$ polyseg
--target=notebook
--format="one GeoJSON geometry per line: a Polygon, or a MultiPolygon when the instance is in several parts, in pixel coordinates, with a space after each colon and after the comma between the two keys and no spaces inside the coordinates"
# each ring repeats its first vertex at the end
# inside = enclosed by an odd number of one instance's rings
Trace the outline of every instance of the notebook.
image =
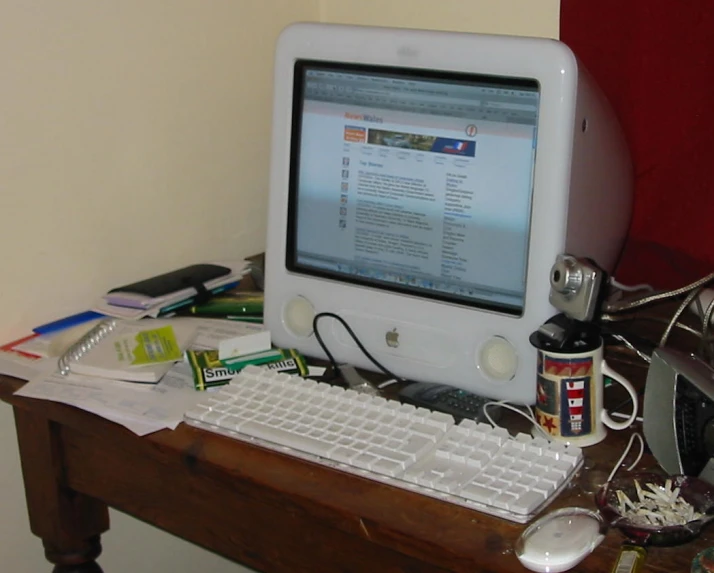
{"type": "Polygon", "coordinates": [[[189,322],[151,319],[134,321],[115,319],[109,319],[101,322],[73,345],[63,354],[57,363],[61,374],[73,373],[114,379],[148,383],[157,383],[171,367],[175,361],[180,360],[198,332],[189,322]]]}
{"type": "Polygon", "coordinates": [[[199,300],[208,298],[213,290],[226,285],[237,283],[247,267],[247,261],[242,261],[227,265],[222,265],[210,263],[192,265],[136,282],[111,289],[103,298],[108,303],[115,306],[126,307],[138,309],[147,309],[157,306],[185,300],[195,297],[199,300]]]}

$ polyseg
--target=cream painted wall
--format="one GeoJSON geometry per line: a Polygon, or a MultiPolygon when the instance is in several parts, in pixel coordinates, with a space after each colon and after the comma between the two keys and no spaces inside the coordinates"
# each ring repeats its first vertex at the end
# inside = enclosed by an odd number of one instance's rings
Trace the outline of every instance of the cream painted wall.
{"type": "MultiPolygon", "coordinates": [[[[269,145],[272,54],[276,35],[289,21],[310,20],[431,28],[557,37],[559,0],[235,0],[124,0],[120,2],[81,0],[0,0],[0,82],[0,238],[6,247],[0,258],[0,341],[19,336],[38,323],[85,308],[88,302],[112,285],[199,260],[246,256],[264,249],[267,170],[269,145]]],[[[101,561],[106,573],[192,572],[198,570],[219,573],[246,570],[117,512],[111,512],[112,529],[105,537],[101,561]]],[[[42,556],[40,542],[29,533],[11,410],[0,404],[0,561],[3,570],[26,573],[50,570],[42,556]]]]}
{"type": "Polygon", "coordinates": [[[437,2],[433,0],[321,0],[321,19],[330,22],[416,28],[436,29],[558,38],[560,0],[441,0],[437,2]]]}
{"type": "MultiPolygon", "coordinates": [[[[243,257],[263,250],[273,48],[279,30],[292,21],[318,18],[318,0],[64,0],[0,0],[0,238],[6,248],[0,256],[0,340],[7,340],[42,322],[83,308],[112,284],[208,258],[243,257]]],[[[117,512],[111,512],[112,531],[104,537],[102,563],[107,573],[192,572],[237,572],[245,569],[117,512]]],[[[29,533],[11,410],[2,404],[0,414],[0,570],[20,573],[50,571],[38,540],[29,533]]]]}

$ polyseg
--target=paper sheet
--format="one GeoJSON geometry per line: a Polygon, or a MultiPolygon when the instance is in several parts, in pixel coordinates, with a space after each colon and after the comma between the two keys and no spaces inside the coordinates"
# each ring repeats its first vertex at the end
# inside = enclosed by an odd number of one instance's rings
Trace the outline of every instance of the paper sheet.
{"type": "Polygon", "coordinates": [[[183,414],[201,398],[200,394],[189,387],[181,370],[189,367],[179,363],[164,378],[158,385],[148,385],[73,374],[63,376],[56,372],[43,374],[36,376],[15,393],[16,395],[53,401],[71,405],[96,414],[122,425],[138,435],[145,435],[166,428],[174,429],[183,419],[183,414]]]}
{"type": "MultiPolygon", "coordinates": [[[[57,360],[53,358],[33,360],[25,359],[22,364],[16,364],[13,356],[13,362],[0,360],[0,372],[21,377],[30,380],[15,394],[22,396],[59,402],[80,408],[122,425],[138,435],[145,435],[166,428],[174,429],[183,419],[183,414],[205,396],[194,389],[193,376],[189,365],[184,362],[176,362],[158,384],[133,383],[77,374],[62,376],[57,371],[57,360]]],[[[198,333],[190,347],[197,349],[217,349],[221,340],[265,331],[265,326],[258,324],[208,318],[186,317],[175,317],[167,320],[186,322],[195,328],[198,333]]]]}

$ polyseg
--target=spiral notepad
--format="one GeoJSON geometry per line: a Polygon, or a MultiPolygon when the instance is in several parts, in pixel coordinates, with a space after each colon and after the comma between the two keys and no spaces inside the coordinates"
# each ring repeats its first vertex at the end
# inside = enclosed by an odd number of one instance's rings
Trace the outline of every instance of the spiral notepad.
{"type": "Polygon", "coordinates": [[[174,362],[180,359],[197,333],[195,328],[188,323],[178,321],[149,319],[136,321],[109,319],[99,323],[66,351],[58,361],[58,367],[61,374],[75,373],[129,381],[156,383],[169,370],[174,362]]]}

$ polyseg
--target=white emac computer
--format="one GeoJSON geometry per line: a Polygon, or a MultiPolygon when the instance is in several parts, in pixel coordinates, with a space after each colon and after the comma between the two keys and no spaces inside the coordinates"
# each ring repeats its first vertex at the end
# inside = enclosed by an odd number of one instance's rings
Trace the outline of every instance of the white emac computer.
{"type": "Polygon", "coordinates": [[[551,39],[306,23],[289,26],[281,35],[276,50],[269,207],[265,276],[265,322],[277,346],[297,349],[307,356],[326,357],[312,329],[315,322],[324,345],[338,362],[376,369],[338,319],[314,317],[324,312],[339,316],[354,332],[365,349],[389,371],[406,379],[447,383],[489,398],[534,403],[536,390],[536,355],[528,336],[557,312],[549,305],[550,269],[559,253],[590,258],[605,270],[612,270],[628,229],[632,197],[632,170],[628,151],[613,111],[568,47],[551,39]]]}

